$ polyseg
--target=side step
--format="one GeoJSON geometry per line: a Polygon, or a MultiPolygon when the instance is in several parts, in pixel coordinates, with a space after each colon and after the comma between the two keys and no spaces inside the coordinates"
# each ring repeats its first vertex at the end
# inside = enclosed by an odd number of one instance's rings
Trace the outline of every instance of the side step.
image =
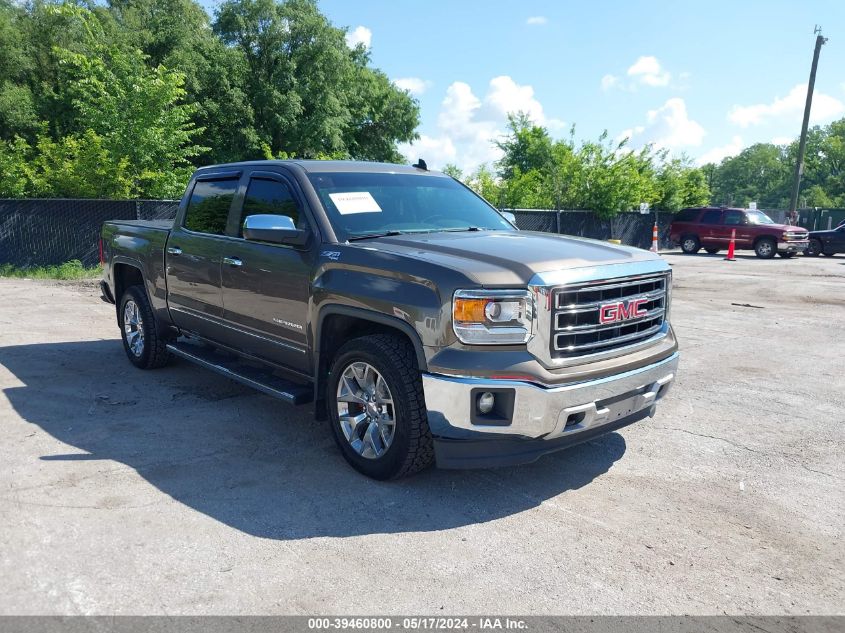
{"type": "Polygon", "coordinates": [[[304,404],[313,401],[313,391],[310,386],[298,384],[275,375],[271,370],[248,364],[237,358],[217,352],[215,349],[183,341],[178,341],[167,345],[168,351],[174,355],[200,365],[217,373],[256,389],[266,394],[294,405],[304,404]]]}

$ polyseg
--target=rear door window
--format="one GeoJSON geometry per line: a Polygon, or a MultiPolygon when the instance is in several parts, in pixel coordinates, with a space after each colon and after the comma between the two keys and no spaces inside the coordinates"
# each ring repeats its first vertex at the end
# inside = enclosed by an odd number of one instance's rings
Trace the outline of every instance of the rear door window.
{"type": "Polygon", "coordinates": [[[227,178],[225,179],[216,179],[200,180],[196,182],[189,201],[183,226],[190,231],[215,235],[224,235],[231,205],[237,190],[238,178],[227,178]]]}
{"type": "Polygon", "coordinates": [[[701,218],[700,223],[705,224],[717,224],[721,218],[722,212],[721,210],[709,210],[704,212],[701,218]]]}

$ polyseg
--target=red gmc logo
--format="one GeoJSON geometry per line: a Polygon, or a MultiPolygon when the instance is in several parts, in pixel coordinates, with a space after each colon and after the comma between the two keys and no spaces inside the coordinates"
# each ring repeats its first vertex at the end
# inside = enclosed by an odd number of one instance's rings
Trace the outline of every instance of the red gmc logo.
{"type": "Polygon", "coordinates": [[[636,299],[628,302],[621,301],[614,303],[602,305],[599,310],[599,319],[601,324],[616,322],[644,316],[648,313],[642,306],[647,303],[647,299],[636,299]]]}

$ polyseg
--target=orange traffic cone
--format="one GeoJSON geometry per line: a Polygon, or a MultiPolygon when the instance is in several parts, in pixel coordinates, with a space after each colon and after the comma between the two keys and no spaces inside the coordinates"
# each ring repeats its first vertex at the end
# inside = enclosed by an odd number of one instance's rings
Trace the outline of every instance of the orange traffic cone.
{"type": "Polygon", "coordinates": [[[735,234],[736,230],[732,229],[731,237],[730,241],[727,255],[725,259],[727,261],[736,261],[734,256],[735,248],[735,234]]]}
{"type": "Polygon", "coordinates": [[[650,250],[655,253],[658,253],[659,244],[658,233],[658,226],[656,221],[653,226],[652,245],[650,250]]]}

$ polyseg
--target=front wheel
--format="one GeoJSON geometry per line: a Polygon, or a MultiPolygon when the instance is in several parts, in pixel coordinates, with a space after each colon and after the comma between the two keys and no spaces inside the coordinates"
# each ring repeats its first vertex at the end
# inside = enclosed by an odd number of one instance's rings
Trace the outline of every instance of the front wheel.
{"type": "Polygon", "coordinates": [[[332,362],[326,396],[332,433],[345,459],[359,472],[378,480],[395,479],[414,473],[431,465],[434,460],[433,440],[429,429],[421,378],[413,347],[398,335],[380,334],[353,339],[340,348],[332,362]]]}
{"type": "Polygon", "coordinates": [[[822,254],[822,245],[820,241],[816,239],[810,239],[808,247],[805,251],[805,255],[816,257],[822,254]]]}
{"type": "Polygon", "coordinates": [[[701,246],[700,242],[698,238],[694,236],[687,236],[682,239],[681,246],[683,252],[687,254],[692,254],[696,253],[700,250],[701,246]]]}
{"type": "Polygon", "coordinates": [[[758,241],[754,249],[757,256],[763,259],[770,259],[774,257],[777,252],[777,247],[775,241],[770,238],[763,238],[758,241]]]}
{"type": "Polygon", "coordinates": [[[169,353],[166,348],[166,339],[158,329],[152,309],[143,286],[135,285],[126,289],[121,298],[118,313],[118,317],[124,348],[128,358],[137,367],[144,369],[150,369],[164,366],[169,361],[169,353]]]}

